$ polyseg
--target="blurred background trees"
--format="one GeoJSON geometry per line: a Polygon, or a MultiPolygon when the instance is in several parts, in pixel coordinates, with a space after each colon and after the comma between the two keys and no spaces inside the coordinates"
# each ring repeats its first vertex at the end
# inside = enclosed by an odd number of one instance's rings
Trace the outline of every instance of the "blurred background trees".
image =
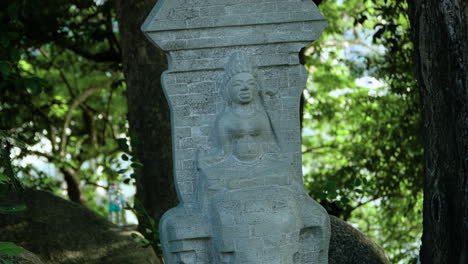
{"type": "Polygon", "coordinates": [[[14,134],[31,147],[26,150],[14,150],[17,168],[23,184],[68,195],[72,201],[104,211],[96,207],[94,194],[101,178],[111,181],[119,180],[115,169],[110,169],[120,151],[116,139],[126,135],[126,100],[120,62],[120,54],[115,22],[115,11],[110,3],[98,5],[92,1],[2,1],[0,18],[2,25],[0,36],[0,80],[1,102],[0,129],[14,134]]]}
{"type": "Polygon", "coordinates": [[[393,263],[406,262],[417,257],[422,229],[422,169],[423,149],[421,139],[421,123],[419,103],[419,94],[413,70],[412,58],[413,50],[407,13],[407,4],[403,1],[323,1],[319,7],[329,21],[326,31],[306,52],[307,58],[306,62],[311,76],[304,94],[305,102],[303,129],[303,148],[306,185],[312,197],[316,198],[329,212],[355,224],[385,248],[393,263]]]}
{"type": "MultiPolygon", "coordinates": [[[[176,203],[172,177],[168,112],[159,83],[159,75],[166,66],[163,55],[143,39],[138,27],[156,1],[142,1],[138,4],[108,0],[41,0],[15,1],[9,0],[0,2],[0,129],[28,144],[26,149],[12,148],[13,165],[22,183],[27,186],[51,191],[106,215],[105,198],[96,196],[106,191],[113,181],[137,185],[138,199],[141,203],[139,219],[142,226],[155,228],[162,212],[176,203]]],[[[415,263],[422,230],[422,152],[419,98],[413,71],[412,54],[406,1],[386,0],[324,0],[318,5],[330,23],[321,38],[304,51],[304,61],[311,76],[304,93],[303,124],[303,153],[305,184],[311,196],[318,201],[332,214],[351,222],[384,248],[393,263],[415,263]]],[[[157,232],[146,233],[148,240],[157,240],[157,232]]]]}

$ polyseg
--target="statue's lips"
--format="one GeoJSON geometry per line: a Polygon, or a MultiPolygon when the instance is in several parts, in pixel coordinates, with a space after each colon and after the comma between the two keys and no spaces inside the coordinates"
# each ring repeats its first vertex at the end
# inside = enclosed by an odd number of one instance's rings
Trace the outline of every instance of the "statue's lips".
{"type": "Polygon", "coordinates": [[[238,94],[239,98],[246,100],[244,99],[250,99],[252,95],[250,91],[243,91],[245,92],[241,92],[238,94]]]}

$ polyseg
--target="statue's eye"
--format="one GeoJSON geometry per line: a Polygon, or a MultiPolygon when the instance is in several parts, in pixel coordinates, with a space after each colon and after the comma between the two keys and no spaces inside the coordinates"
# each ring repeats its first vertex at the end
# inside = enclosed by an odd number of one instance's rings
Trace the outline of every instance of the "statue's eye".
{"type": "Polygon", "coordinates": [[[235,88],[239,88],[243,86],[243,83],[239,82],[235,82],[234,85],[235,88]]]}

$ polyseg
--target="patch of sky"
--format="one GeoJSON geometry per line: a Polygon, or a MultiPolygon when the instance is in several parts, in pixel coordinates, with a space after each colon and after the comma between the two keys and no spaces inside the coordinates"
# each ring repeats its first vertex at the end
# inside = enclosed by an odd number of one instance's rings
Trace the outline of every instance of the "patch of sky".
{"type": "Polygon", "coordinates": [[[94,0],[95,4],[98,6],[105,4],[107,1],[108,0],[94,0]]]}
{"type": "MultiPolygon", "coordinates": [[[[52,164],[48,162],[45,157],[41,157],[34,155],[26,155],[20,159],[16,158],[19,157],[22,150],[16,147],[13,147],[11,152],[12,156],[12,164],[15,166],[24,168],[30,166],[31,166],[35,169],[30,172],[34,175],[31,175],[39,177],[39,173],[43,173],[57,180],[62,180],[62,177],[58,175],[58,168],[52,164]]],[[[29,151],[32,152],[50,153],[52,150],[52,146],[46,138],[42,138],[36,145],[29,147],[29,151]]],[[[24,177],[21,172],[17,175],[20,178],[24,177]]]]}
{"type": "Polygon", "coordinates": [[[337,89],[332,91],[327,94],[330,96],[335,97],[337,98],[347,94],[355,92],[354,91],[354,90],[350,88],[346,88],[342,89],[337,89]]]}

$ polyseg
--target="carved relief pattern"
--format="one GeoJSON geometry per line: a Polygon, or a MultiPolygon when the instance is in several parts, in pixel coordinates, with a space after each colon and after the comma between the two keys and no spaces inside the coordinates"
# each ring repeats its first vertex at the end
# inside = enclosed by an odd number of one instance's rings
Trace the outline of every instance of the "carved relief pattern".
{"type": "Polygon", "coordinates": [[[221,85],[220,94],[225,102],[224,107],[213,122],[211,148],[200,150],[194,171],[197,175],[195,198],[168,212],[161,224],[163,244],[168,252],[169,263],[221,263],[244,264],[273,263],[283,264],[302,263],[327,263],[327,242],[329,238],[328,219],[320,206],[307,196],[301,182],[297,180],[292,164],[282,155],[268,114],[265,109],[256,75],[247,57],[241,53],[234,53],[230,58],[221,85]],[[321,212],[311,216],[310,212],[321,212]]]}
{"type": "Polygon", "coordinates": [[[159,0],[142,28],[148,38],[156,45],[168,53],[169,70],[162,75],[162,84],[171,108],[172,119],[175,180],[180,205],[166,213],[159,224],[165,263],[228,264],[326,264],[330,230],[328,215],[323,208],[307,196],[302,184],[301,147],[299,109],[300,97],[308,75],[299,61],[298,52],[319,36],[327,23],[312,1],[296,0],[159,0]]]}

